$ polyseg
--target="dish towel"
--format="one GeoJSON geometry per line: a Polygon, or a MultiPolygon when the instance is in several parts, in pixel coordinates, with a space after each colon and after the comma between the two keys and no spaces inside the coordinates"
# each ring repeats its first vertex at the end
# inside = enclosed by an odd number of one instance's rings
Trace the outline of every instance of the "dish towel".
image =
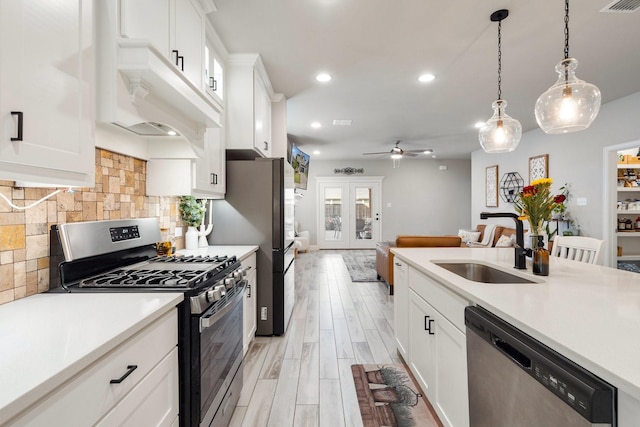
{"type": "Polygon", "coordinates": [[[481,242],[472,243],[470,242],[466,244],[469,246],[491,246],[493,241],[495,230],[497,226],[496,224],[487,224],[485,228],[483,238],[481,242]]]}

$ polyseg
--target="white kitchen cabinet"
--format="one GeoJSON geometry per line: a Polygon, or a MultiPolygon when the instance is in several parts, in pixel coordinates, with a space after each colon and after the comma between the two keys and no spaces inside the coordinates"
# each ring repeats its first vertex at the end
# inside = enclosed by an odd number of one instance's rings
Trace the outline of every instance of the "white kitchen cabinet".
{"type": "Polygon", "coordinates": [[[257,328],[257,278],[256,257],[256,253],[254,252],[248,256],[241,260],[242,268],[250,268],[247,272],[247,280],[248,284],[247,289],[245,292],[243,303],[243,357],[248,350],[250,344],[254,338],[257,328]]]}
{"type": "Polygon", "coordinates": [[[184,73],[189,80],[199,89],[203,89],[205,22],[204,14],[192,0],[120,0],[120,35],[125,38],[147,40],[164,56],[169,59],[174,66],[184,73]]]}
{"type": "Polygon", "coordinates": [[[449,290],[435,280],[419,271],[396,255],[394,261],[394,334],[398,351],[402,355],[434,409],[445,426],[458,427],[469,427],[466,341],[464,321],[464,308],[470,304],[467,300],[449,290]]]}
{"type": "Polygon", "coordinates": [[[254,150],[263,157],[271,157],[271,85],[259,55],[255,54],[233,54],[229,56],[227,83],[228,90],[227,103],[227,149],[249,149],[254,150]]]}
{"type": "Polygon", "coordinates": [[[194,169],[194,179],[193,188],[191,194],[202,197],[215,198],[223,199],[226,191],[224,129],[220,128],[211,128],[206,131],[204,138],[204,151],[200,158],[194,160],[192,166],[194,169]]]}
{"type": "Polygon", "coordinates": [[[406,263],[398,259],[394,259],[394,329],[397,348],[402,357],[407,361],[409,360],[409,311],[407,310],[409,298],[408,267],[406,263]]]}
{"type": "Polygon", "coordinates": [[[128,425],[172,425],[178,414],[177,310],[173,309],[126,341],[112,350],[100,359],[53,391],[44,399],[26,410],[8,425],[15,426],[35,426],[50,425],[81,426],[92,425],[100,421],[102,425],[121,425],[118,420],[127,419],[134,411],[136,419],[142,415],[148,416],[145,422],[138,424],[134,423],[128,425]]]}
{"type": "Polygon", "coordinates": [[[89,0],[62,0],[54,2],[44,0],[14,1],[2,1],[0,9],[0,111],[2,136],[0,143],[0,179],[36,182],[50,185],[91,187],[95,184],[94,99],[94,78],[93,2],[89,0]]]}

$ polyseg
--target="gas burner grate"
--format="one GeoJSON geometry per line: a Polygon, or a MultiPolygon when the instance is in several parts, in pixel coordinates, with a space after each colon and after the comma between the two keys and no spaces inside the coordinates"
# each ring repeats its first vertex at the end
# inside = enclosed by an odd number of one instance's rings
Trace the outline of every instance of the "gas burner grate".
{"type": "Polygon", "coordinates": [[[156,262],[175,263],[221,263],[226,261],[230,258],[226,256],[206,256],[200,255],[196,256],[192,255],[190,256],[181,256],[159,257],[153,260],[156,262]]]}
{"type": "Polygon", "coordinates": [[[206,275],[207,272],[186,270],[116,270],[83,280],[79,284],[80,287],[92,287],[96,288],[111,287],[162,287],[185,288],[189,287],[198,282],[201,277],[206,275]]]}

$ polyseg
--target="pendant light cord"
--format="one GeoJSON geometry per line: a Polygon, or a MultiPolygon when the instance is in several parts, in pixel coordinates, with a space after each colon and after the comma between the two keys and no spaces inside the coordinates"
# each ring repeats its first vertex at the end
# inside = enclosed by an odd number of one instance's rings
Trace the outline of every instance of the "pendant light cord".
{"type": "Polygon", "coordinates": [[[564,33],[565,37],[564,54],[564,59],[568,59],[569,57],[569,0],[565,0],[565,16],[564,20],[565,24],[564,33]]]}
{"type": "Polygon", "coordinates": [[[502,99],[501,94],[501,26],[502,20],[500,20],[498,24],[498,95],[497,99],[500,100],[502,99]]]}

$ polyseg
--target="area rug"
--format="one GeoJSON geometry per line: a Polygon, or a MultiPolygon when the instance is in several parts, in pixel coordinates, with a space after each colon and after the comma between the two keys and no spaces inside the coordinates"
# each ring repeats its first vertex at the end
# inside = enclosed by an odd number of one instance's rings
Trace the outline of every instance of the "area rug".
{"type": "Polygon", "coordinates": [[[350,251],[342,253],[342,256],[351,278],[352,282],[373,282],[380,281],[377,279],[376,264],[376,259],[375,250],[369,251],[350,251]]]}
{"type": "Polygon", "coordinates": [[[442,425],[432,413],[419,390],[402,364],[382,365],[364,365],[358,364],[351,367],[362,419],[364,427],[437,427],[442,425]]]}

